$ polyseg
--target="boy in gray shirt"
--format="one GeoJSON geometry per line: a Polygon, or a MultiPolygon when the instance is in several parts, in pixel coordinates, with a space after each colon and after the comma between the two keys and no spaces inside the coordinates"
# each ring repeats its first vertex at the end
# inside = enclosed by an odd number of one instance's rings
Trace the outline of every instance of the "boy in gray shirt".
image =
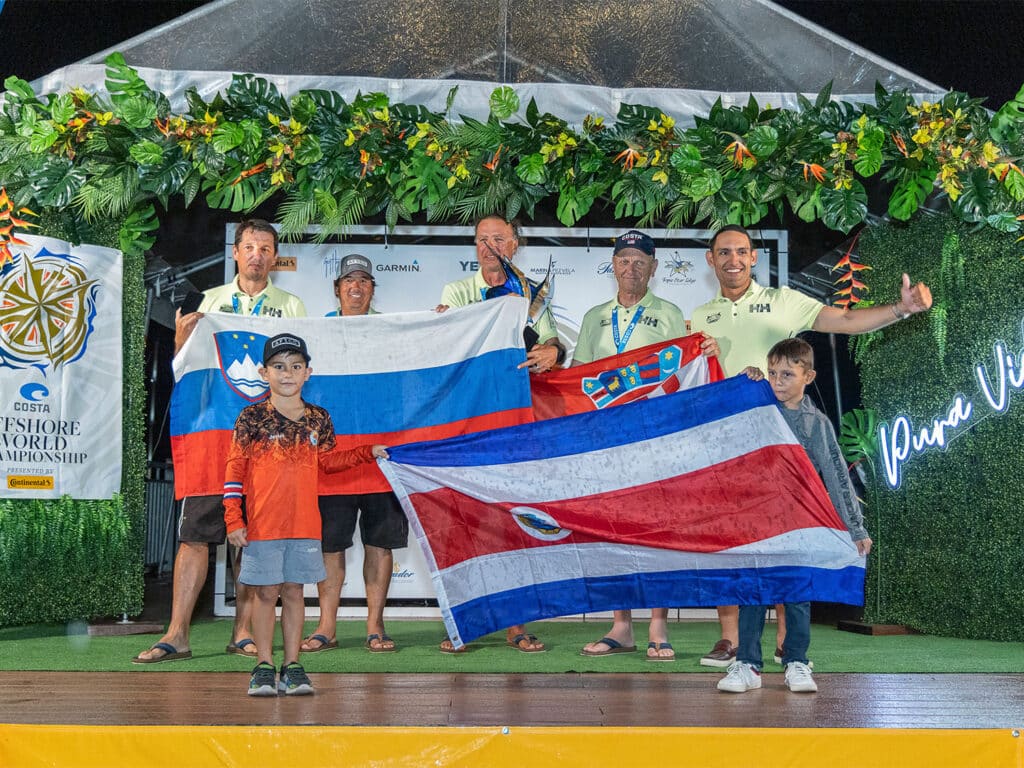
{"type": "MultiPolygon", "coordinates": [[[[833,504],[845,523],[860,555],[865,556],[870,553],[872,542],[864,526],[863,517],[831,423],[803,391],[815,378],[813,351],[807,342],[798,338],[789,338],[778,343],[767,353],[768,378],[784,417],[823,479],[833,504]]],[[[740,693],[761,687],[761,640],[765,619],[766,606],[740,606],[738,657],[717,687],[720,691],[740,693]]],[[[787,624],[782,656],[786,684],[792,692],[817,692],[807,657],[810,635],[810,602],[784,604],[787,624]]],[[[757,368],[748,368],[743,372],[756,380],[764,377],[757,368]]]]}

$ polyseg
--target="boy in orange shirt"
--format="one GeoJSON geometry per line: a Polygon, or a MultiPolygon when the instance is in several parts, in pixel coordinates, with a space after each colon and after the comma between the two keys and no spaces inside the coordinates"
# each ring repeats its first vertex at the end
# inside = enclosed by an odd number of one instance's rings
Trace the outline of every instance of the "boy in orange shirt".
{"type": "Polygon", "coordinates": [[[364,446],[348,451],[335,451],[335,431],[327,410],[301,400],[302,387],[312,374],[306,344],[300,337],[286,333],[272,337],[265,343],[260,374],[269,384],[270,398],[243,409],[236,422],[227,461],[224,491],[225,520],[229,542],[245,549],[238,581],[254,586],[253,637],[259,650],[259,662],[253,670],[247,694],[257,696],[313,694],[313,687],[298,660],[305,615],[303,584],[319,582],[325,575],[321,546],[321,521],[317,499],[317,467],[333,473],[388,455],[384,445],[364,446]],[[284,648],[284,658],[278,681],[271,651],[276,618],[275,609],[278,596],[282,605],[281,619],[284,648]],[[246,497],[246,520],[242,515],[242,495],[246,497]]]}

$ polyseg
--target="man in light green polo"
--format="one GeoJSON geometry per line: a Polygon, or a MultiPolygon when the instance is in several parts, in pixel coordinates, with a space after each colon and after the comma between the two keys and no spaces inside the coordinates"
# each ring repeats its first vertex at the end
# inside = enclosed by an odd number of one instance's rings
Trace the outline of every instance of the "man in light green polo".
{"type": "MultiPolygon", "coordinates": [[[[685,335],[686,325],[682,311],[675,304],[655,296],[648,287],[658,265],[654,240],[646,234],[636,230],[631,230],[616,238],[612,259],[612,269],[617,285],[616,297],[589,309],[583,318],[572,365],[579,365],[685,335]]],[[[599,640],[585,645],[580,654],[595,657],[636,651],[631,610],[615,610],[612,628],[599,640]]],[[[675,652],[668,640],[667,608],[652,608],[649,630],[649,640],[646,654],[649,661],[674,661],[675,652]]],[[[718,353],[714,338],[707,338],[701,343],[705,354],[712,355],[718,353]]]]}
{"type": "MultiPolygon", "coordinates": [[[[446,284],[442,291],[441,303],[435,309],[441,313],[449,308],[461,307],[484,300],[489,289],[504,285],[508,277],[501,262],[502,258],[511,262],[522,240],[516,221],[509,222],[497,215],[489,215],[478,221],[475,228],[475,244],[479,269],[467,278],[446,284]]],[[[520,367],[528,367],[531,373],[541,373],[565,362],[566,351],[559,338],[554,319],[549,308],[545,308],[532,326],[537,335],[537,341],[527,352],[527,361],[520,367]]]]}
{"type": "MultiPolygon", "coordinates": [[[[750,366],[764,368],[769,350],[778,342],[808,330],[829,333],[858,334],[877,330],[930,308],[932,300],[929,288],[921,282],[911,286],[910,277],[904,273],[900,302],[851,310],[828,306],[787,287],[774,288],[760,286],[752,278],[752,268],[757,264],[758,254],[747,231],[737,224],[723,227],[712,239],[705,259],[714,271],[721,287],[717,296],[694,311],[691,320],[692,331],[706,333],[717,337],[721,350],[720,361],[726,376],[734,376],[750,366]]],[[[703,666],[727,667],[734,661],[738,642],[738,606],[718,607],[722,637],[710,652],[700,660],[703,666]]],[[[784,620],[780,614],[779,637],[784,636],[784,620]]]]}
{"type": "MultiPolygon", "coordinates": [[[[273,286],[269,274],[277,259],[278,235],[273,226],[262,219],[247,219],[236,227],[233,254],[238,273],[231,283],[205,290],[198,311],[183,314],[178,310],[175,321],[175,355],[194,331],[199,319],[207,312],[289,318],[306,316],[305,308],[300,298],[273,286]]],[[[197,600],[208,575],[209,545],[223,543],[226,536],[222,494],[208,496],[196,496],[183,498],[178,529],[179,548],[175,558],[171,618],[165,633],[157,643],[132,659],[133,663],[146,664],[190,658],[190,623],[197,600]]],[[[238,560],[232,557],[235,566],[236,612],[232,640],[225,648],[228,653],[256,658],[256,650],[250,628],[250,588],[237,582],[238,560]]]]}

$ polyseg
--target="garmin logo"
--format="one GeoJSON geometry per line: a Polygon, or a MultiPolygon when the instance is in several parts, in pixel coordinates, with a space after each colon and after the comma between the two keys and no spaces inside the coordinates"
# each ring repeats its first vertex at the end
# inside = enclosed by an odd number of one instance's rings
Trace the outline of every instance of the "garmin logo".
{"type": "Polygon", "coordinates": [[[410,264],[378,264],[376,267],[376,271],[381,272],[420,272],[420,266],[416,260],[410,264]]]}

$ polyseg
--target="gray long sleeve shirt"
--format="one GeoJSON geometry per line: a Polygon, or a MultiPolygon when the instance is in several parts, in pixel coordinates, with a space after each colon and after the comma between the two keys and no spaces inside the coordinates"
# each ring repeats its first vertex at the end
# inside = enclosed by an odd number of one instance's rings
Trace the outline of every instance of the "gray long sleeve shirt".
{"type": "Polygon", "coordinates": [[[832,425],[825,415],[815,406],[809,396],[805,395],[796,410],[780,406],[780,410],[799,441],[806,451],[814,466],[823,477],[824,483],[833,504],[847,526],[853,542],[870,537],[865,527],[861,509],[848,474],[847,466],[840,449],[832,425]]]}

